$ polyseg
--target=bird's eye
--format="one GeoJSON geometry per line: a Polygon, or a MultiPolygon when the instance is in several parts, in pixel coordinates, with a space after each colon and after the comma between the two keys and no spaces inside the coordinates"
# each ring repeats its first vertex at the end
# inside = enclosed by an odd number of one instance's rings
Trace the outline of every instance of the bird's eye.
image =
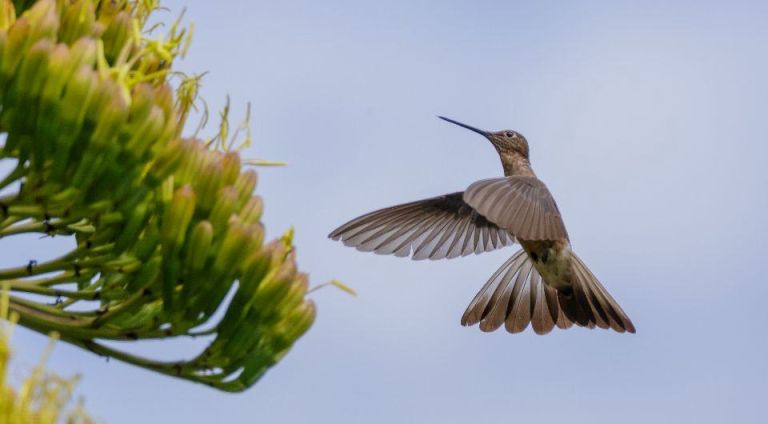
{"type": "Polygon", "coordinates": [[[515,136],[514,132],[510,131],[507,131],[505,134],[506,136],[511,138],[515,136]]]}

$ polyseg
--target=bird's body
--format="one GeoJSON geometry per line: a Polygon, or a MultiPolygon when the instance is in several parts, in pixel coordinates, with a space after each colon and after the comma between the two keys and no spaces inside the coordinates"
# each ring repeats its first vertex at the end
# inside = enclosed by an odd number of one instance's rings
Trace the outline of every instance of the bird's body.
{"type": "Polygon", "coordinates": [[[517,239],[521,246],[531,260],[535,268],[542,277],[544,283],[553,288],[566,293],[572,289],[570,269],[572,251],[568,240],[562,239],[553,241],[549,240],[523,240],[517,239]]]}
{"type": "MultiPolygon", "coordinates": [[[[571,248],[570,243],[567,237],[555,240],[525,240],[518,237],[517,241],[532,261],[533,265],[542,277],[543,282],[553,288],[564,291],[570,290],[571,284],[569,280],[570,276],[571,248]]],[[[514,149],[507,149],[496,147],[500,157],[505,176],[516,176],[537,178],[530,164],[529,159],[514,149]]],[[[501,131],[504,132],[517,133],[509,131],[501,131]]]]}
{"type": "Polygon", "coordinates": [[[635,332],[632,322],[573,251],[558,208],[548,189],[536,176],[530,165],[528,140],[515,131],[486,132],[450,119],[440,118],[483,135],[493,144],[499,154],[505,177],[482,180],[472,184],[464,191],[387,208],[364,215],[345,224],[332,232],[330,237],[360,250],[423,259],[450,258],[492,250],[519,242],[522,249],[513,255],[488,281],[469,305],[461,320],[463,325],[479,324],[482,331],[492,331],[504,324],[508,331],[514,333],[524,330],[530,323],[537,334],[546,334],[554,327],[567,328],[574,324],[586,327],[612,328],[620,332],[635,332]]]}

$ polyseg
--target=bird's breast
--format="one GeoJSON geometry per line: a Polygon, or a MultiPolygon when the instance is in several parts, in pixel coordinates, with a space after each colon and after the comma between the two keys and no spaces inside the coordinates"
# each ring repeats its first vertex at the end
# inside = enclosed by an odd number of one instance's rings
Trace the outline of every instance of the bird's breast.
{"type": "Polygon", "coordinates": [[[570,276],[571,268],[571,248],[570,244],[566,239],[552,241],[548,240],[519,240],[521,245],[528,255],[537,271],[538,271],[545,283],[554,288],[561,290],[565,290],[571,288],[571,280],[570,276]]]}

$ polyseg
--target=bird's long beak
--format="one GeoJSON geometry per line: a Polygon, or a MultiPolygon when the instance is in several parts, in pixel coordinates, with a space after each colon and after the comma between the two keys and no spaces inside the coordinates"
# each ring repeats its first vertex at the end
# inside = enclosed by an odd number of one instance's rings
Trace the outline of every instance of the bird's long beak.
{"type": "Polygon", "coordinates": [[[472,131],[480,134],[486,137],[490,137],[490,133],[487,131],[481,130],[479,129],[448,118],[442,116],[438,116],[438,118],[462,127],[472,131]]]}

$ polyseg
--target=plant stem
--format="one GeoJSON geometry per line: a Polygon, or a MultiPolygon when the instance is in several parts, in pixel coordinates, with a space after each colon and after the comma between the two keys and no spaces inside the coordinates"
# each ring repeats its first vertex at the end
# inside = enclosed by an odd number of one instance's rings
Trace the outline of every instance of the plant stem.
{"type": "MultiPolygon", "coordinates": [[[[13,268],[0,269],[0,280],[14,279],[28,276],[44,274],[59,270],[63,271],[69,269],[81,266],[73,262],[72,259],[80,255],[88,249],[83,246],[79,246],[66,254],[50,261],[37,264],[32,262],[27,265],[13,268]]],[[[97,258],[89,258],[89,263],[98,263],[97,258]]]]}
{"type": "Polygon", "coordinates": [[[53,234],[67,228],[65,227],[76,222],[79,220],[73,219],[67,220],[57,220],[48,222],[46,221],[34,221],[6,227],[0,230],[0,237],[3,237],[16,234],[31,233],[53,234]]]}
{"type": "Polygon", "coordinates": [[[78,291],[63,290],[31,285],[14,285],[12,282],[10,286],[13,291],[30,293],[54,297],[66,297],[71,299],[86,300],[97,300],[100,296],[98,292],[78,291]]]}

